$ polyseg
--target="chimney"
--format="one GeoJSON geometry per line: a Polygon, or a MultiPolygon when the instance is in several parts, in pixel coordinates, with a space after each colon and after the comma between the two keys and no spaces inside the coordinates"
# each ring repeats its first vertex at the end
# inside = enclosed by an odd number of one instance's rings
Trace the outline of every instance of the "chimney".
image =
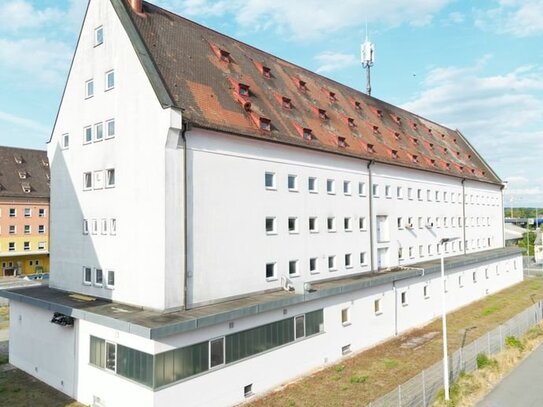
{"type": "Polygon", "coordinates": [[[129,3],[133,11],[137,14],[143,14],[143,9],[142,0],[128,0],[129,3]]]}

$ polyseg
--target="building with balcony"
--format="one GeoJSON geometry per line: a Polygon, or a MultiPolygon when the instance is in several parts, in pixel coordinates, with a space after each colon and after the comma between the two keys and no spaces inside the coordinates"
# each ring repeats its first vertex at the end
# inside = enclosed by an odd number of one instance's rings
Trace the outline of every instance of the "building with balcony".
{"type": "Polygon", "coordinates": [[[517,248],[504,248],[502,181],[461,133],[364,94],[145,2],[134,0],[90,0],[48,150],[51,167],[51,286],[6,290],[1,294],[11,299],[10,362],[85,404],[100,406],[168,406],[181,399],[186,406],[220,406],[236,404],[322,366],[436,318],[444,291],[439,278],[441,256],[447,269],[445,287],[448,309],[455,309],[522,280],[522,260],[517,248]],[[40,353],[28,352],[37,342],[30,332],[40,329],[40,353]]]}
{"type": "Polygon", "coordinates": [[[49,165],[46,151],[32,150],[0,146],[0,277],[41,273],[49,272],[49,165]]]}

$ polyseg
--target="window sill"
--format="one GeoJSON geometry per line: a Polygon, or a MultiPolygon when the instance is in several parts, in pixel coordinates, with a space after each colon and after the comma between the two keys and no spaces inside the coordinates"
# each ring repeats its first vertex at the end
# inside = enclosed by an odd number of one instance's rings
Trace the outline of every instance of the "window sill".
{"type": "Polygon", "coordinates": [[[318,194],[318,191],[316,190],[309,190],[308,192],[311,194],[318,194]]]}
{"type": "Polygon", "coordinates": [[[84,100],[88,100],[93,98],[95,96],[93,95],[89,96],[86,96],[84,100]]]}
{"type": "Polygon", "coordinates": [[[344,322],[343,321],[342,326],[345,327],[352,325],[352,323],[350,322],[344,322]]]}
{"type": "Polygon", "coordinates": [[[109,186],[105,186],[106,189],[110,189],[115,188],[115,185],[111,185],[109,186]]]}
{"type": "Polygon", "coordinates": [[[273,282],[278,281],[278,278],[276,277],[267,277],[266,280],[268,282],[273,282]]]}
{"type": "Polygon", "coordinates": [[[410,304],[406,303],[405,304],[401,304],[403,308],[404,307],[406,307],[410,304]]]}
{"type": "Polygon", "coordinates": [[[107,92],[115,89],[115,87],[110,87],[112,88],[108,88],[104,89],[104,92],[107,92]]]}
{"type": "Polygon", "coordinates": [[[266,232],[266,235],[270,236],[274,236],[278,235],[278,233],[274,231],[275,232],[266,232]]]}
{"type": "Polygon", "coordinates": [[[86,286],[92,286],[92,283],[90,282],[83,282],[83,285],[86,286]]]}
{"type": "Polygon", "coordinates": [[[381,311],[377,312],[375,312],[375,316],[378,316],[383,315],[383,312],[381,311]]]}
{"type": "Polygon", "coordinates": [[[318,230],[310,230],[309,232],[312,234],[318,234],[319,233],[318,230]]]}
{"type": "Polygon", "coordinates": [[[265,187],[266,190],[271,191],[277,191],[277,188],[275,187],[265,187]]]}
{"type": "Polygon", "coordinates": [[[328,269],[329,272],[336,272],[339,270],[336,268],[332,269],[328,269]]]}
{"type": "Polygon", "coordinates": [[[116,138],[115,137],[115,135],[111,135],[113,136],[106,136],[105,139],[108,140],[116,138]]]}

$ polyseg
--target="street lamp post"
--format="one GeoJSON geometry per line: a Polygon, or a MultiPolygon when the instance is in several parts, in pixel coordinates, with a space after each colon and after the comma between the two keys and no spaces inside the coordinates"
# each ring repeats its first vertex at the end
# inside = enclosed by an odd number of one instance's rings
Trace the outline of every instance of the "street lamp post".
{"type": "Polygon", "coordinates": [[[449,399],[449,379],[448,356],[447,334],[446,313],[446,300],[445,279],[444,256],[444,244],[450,242],[460,239],[456,237],[457,238],[442,238],[439,243],[440,244],[441,258],[441,269],[442,291],[442,321],[443,343],[443,370],[444,390],[445,400],[448,401],[449,399]]]}

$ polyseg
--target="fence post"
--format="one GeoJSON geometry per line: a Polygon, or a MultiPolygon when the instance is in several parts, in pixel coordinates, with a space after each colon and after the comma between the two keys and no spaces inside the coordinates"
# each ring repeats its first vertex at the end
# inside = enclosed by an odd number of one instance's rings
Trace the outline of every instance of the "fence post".
{"type": "Polygon", "coordinates": [[[504,350],[503,349],[503,339],[502,330],[502,326],[500,323],[499,328],[500,345],[500,351],[504,350]]]}
{"type": "Polygon", "coordinates": [[[426,407],[426,396],[425,379],[425,370],[423,370],[422,373],[422,391],[423,403],[423,407],[426,407]]]}
{"type": "Polygon", "coordinates": [[[401,407],[402,405],[401,389],[401,385],[399,385],[398,388],[398,406],[401,407]]]}

